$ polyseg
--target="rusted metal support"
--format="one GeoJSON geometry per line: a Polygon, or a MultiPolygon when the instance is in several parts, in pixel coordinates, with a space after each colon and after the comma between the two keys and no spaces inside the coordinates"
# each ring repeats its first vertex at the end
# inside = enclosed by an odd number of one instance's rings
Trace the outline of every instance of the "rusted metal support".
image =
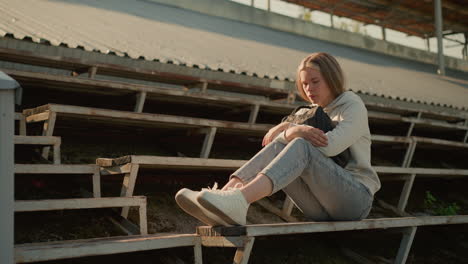
{"type": "MultiPolygon", "coordinates": [[[[407,133],[407,137],[410,137],[414,128],[415,124],[415,123],[416,122],[412,121],[409,128],[407,133]]],[[[421,120],[420,119],[422,115],[422,112],[418,112],[417,117],[416,116],[417,120],[421,120]]]]}
{"type": "Polygon", "coordinates": [[[201,91],[202,93],[206,93],[208,88],[208,83],[207,81],[203,81],[201,85],[201,91]]]}
{"type": "Polygon", "coordinates": [[[411,137],[410,139],[409,137],[410,142],[407,149],[402,165],[402,167],[410,167],[411,162],[414,155],[415,149],[416,149],[417,141],[416,139],[411,137]]]}
{"type": "Polygon", "coordinates": [[[466,143],[467,143],[468,137],[468,118],[464,123],[465,127],[467,127],[467,130],[464,137],[463,142],[466,143]]]}
{"type": "Polygon", "coordinates": [[[416,174],[411,174],[411,175],[407,180],[406,178],[405,183],[402,191],[400,197],[397,209],[401,212],[404,212],[405,208],[407,204],[410,193],[411,192],[414,181],[416,174]]]}
{"type": "Polygon", "coordinates": [[[258,104],[256,104],[251,106],[251,110],[248,123],[251,124],[255,124],[259,111],[260,105],[258,104]]]}
{"type": "Polygon", "coordinates": [[[142,91],[136,94],[136,103],[135,105],[134,112],[141,113],[143,109],[147,93],[144,91],[142,91]]]}
{"type": "Polygon", "coordinates": [[[98,70],[97,66],[93,66],[89,68],[88,72],[88,76],[90,79],[94,79],[97,73],[97,68],[98,70]]]}
{"type": "Polygon", "coordinates": [[[201,152],[200,157],[203,158],[208,158],[212,148],[212,146],[215,136],[217,129],[216,127],[211,127],[206,130],[206,134],[201,152]]]}
{"type": "Polygon", "coordinates": [[[404,229],[403,233],[403,237],[401,243],[400,242],[400,247],[398,251],[397,256],[394,263],[397,264],[402,264],[406,263],[406,260],[409,254],[411,247],[417,228],[418,227],[412,226],[414,227],[409,227],[404,229]]]}

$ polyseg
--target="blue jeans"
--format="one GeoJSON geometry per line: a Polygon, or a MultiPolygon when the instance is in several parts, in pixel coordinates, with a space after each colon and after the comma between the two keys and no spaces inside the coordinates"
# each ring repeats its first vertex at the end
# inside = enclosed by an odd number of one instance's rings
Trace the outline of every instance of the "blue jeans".
{"type": "Polygon", "coordinates": [[[353,177],[351,173],[338,165],[330,158],[325,156],[315,147],[303,138],[296,138],[286,145],[275,141],[266,146],[232,175],[241,179],[244,183],[248,183],[261,173],[270,178],[273,184],[272,194],[280,190],[289,195],[295,204],[304,214],[307,218],[313,221],[346,220],[358,220],[366,218],[372,206],[373,196],[367,188],[353,177]]]}

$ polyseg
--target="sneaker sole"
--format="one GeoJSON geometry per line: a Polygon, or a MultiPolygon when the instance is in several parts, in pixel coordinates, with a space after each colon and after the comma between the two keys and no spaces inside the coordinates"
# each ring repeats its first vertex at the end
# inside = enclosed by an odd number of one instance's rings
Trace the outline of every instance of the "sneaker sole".
{"type": "Polygon", "coordinates": [[[203,196],[198,195],[197,200],[204,208],[208,210],[212,213],[216,215],[226,222],[227,224],[232,225],[242,225],[228,216],[222,211],[220,210],[215,206],[207,200],[204,199],[203,196]]]}
{"type": "Polygon", "coordinates": [[[203,212],[199,207],[198,205],[192,202],[192,200],[183,195],[179,195],[176,199],[176,203],[178,204],[180,208],[188,214],[196,218],[202,222],[208,225],[212,226],[216,226],[223,225],[212,219],[205,214],[203,212]]]}

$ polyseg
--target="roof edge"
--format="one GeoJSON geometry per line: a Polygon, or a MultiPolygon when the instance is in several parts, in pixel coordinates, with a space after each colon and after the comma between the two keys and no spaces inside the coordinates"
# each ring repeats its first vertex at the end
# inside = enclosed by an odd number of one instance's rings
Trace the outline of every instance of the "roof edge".
{"type": "MultiPolygon", "coordinates": [[[[351,47],[363,49],[396,57],[430,64],[437,65],[437,54],[422,50],[386,41],[373,38],[359,34],[332,28],[310,22],[255,8],[231,1],[225,0],[148,0],[157,3],[189,10],[212,16],[220,17],[232,20],[261,26],[272,29],[330,42],[351,47]]],[[[468,72],[468,61],[448,56],[445,56],[445,67],[459,71],[468,72]]]]}

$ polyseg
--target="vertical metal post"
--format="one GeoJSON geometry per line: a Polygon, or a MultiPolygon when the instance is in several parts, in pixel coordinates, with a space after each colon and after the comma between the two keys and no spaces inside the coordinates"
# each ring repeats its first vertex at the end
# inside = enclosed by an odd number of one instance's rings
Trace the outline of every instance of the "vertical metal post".
{"type": "Polygon", "coordinates": [[[427,50],[429,53],[430,51],[430,38],[426,35],[425,35],[427,50]]]}
{"type": "Polygon", "coordinates": [[[251,0],[251,6],[254,7],[254,4],[255,0],[251,0]]]}
{"type": "Polygon", "coordinates": [[[401,241],[399,250],[398,251],[397,256],[394,262],[396,264],[402,264],[406,263],[407,258],[409,254],[412,244],[417,228],[417,227],[412,226],[414,227],[409,227],[404,229],[403,233],[403,237],[401,241]]]}
{"type": "Polygon", "coordinates": [[[334,16],[332,12],[330,15],[331,27],[334,28],[334,16]]]}
{"type": "Polygon", "coordinates": [[[382,26],[381,28],[382,30],[382,38],[385,42],[386,40],[386,28],[382,26]]]}
{"type": "Polygon", "coordinates": [[[435,23],[436,34],[438,46],[438,74],[443,75],[445,75],[445,66],[443,50],[443,39],[442,32],[443,28],[442,13],[441,0],[434,0],[435,23]]]}
{"type": "Polygon", "coordinates": [[[2,212],[0,215],[0,233],[2,234],[0,237],[0,263],[9,264],[14,264],[14,236],[13,232],[14,228],[14,147],[13,143],[14,129],[14,89],[0,89],[0,173],[0,201],[2,212]]]}
{"type": "Polygon", "coordinates": [[[271,0],[267,0],[267,9],[270,13],[271,9],[271,0]]]}

